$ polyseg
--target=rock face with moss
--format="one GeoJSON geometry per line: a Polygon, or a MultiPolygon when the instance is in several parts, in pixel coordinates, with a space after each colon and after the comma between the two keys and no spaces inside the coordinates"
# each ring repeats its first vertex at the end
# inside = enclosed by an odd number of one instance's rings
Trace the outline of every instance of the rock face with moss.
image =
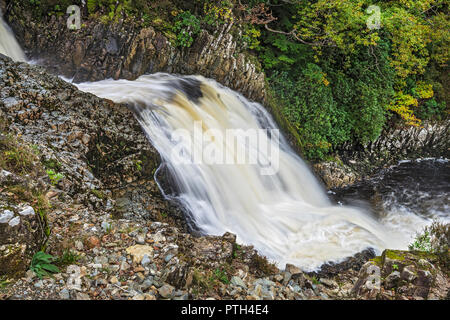
{"type": "Polygon", "coordinates": [[[450,283],[448,277],[448,269],[443,265],[443,261],[436,255],[429,253],[414,251],[385,250],[381,256],[375,258],[364,264],[359,273],[359,278],[352,290],[352,294],[359,299],[384,299],[421,300],[428,299],[432,300],[448,298],[450,287],[450,283]]]}
{"type": "Polygon", "coordinates": [[[83,17],[83,27],[77,31],[69,30],[66,26],[67,18],[54,16],[41,18],[36,17],[26,6],[16,3],[7,14],[7,18],[17,37],[28,53],[30,59],[36,59],[54,73],[72,78],[77,82],[102,80],[108,78],[132,80],[146,73],[166,72],[184,74],[199,74],[217,81],[244,94],[251,99],[263,102],[265,98],[265,76],[251,60],[238,46],[231,32],[232,23],[221,26],[212,34],[203,29],[189,48],[175,47],[165,35],[150,26],[144,27],[134,22],[121,20],[117,22],[103,23],[98,19],[83,17]]]}

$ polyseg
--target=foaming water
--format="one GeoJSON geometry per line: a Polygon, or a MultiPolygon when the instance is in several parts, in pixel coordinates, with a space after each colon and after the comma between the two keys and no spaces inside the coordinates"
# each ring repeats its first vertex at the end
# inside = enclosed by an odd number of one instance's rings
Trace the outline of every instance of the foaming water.
{"type": "MultiPolygon", "coordinates": [[[[165,196],[180,202],[188,211],[197,228],[205,234],[220,235],[228,231],[236,234],[240,242],[253,245],[261,253],[282,267],[286,263],[292,263],[312,272],[325,262],[337,262],[367,248],[374,248],[378,253],[385,248],[403,249],[408,245],[409,235],[395,233],[396,224],[410,224],[411,220],[379,221],[367,211],[355,207],[334,205],[303,160],[294,153],[284,139],[280,137],[279,168],[275,175],[261,175],[262,164],[211,164],[192,162],[181,164],[173,160],[173,151],[184,141],[170,139],[175,129],[185,129],[194,140],[194,121],[202,121],[203,129],[210,128],[223,132],[230,129],[277,129],[276,125],[270,116],[260,104],[249,101],[241,95],[214,82],[199,76],[185,77],[163,74],[141,76],[136,81],[118,80],[106,80],[98,82],[78,84],[79,89],[119,103],[126,103],[135,109],[138,121],[161,156],[165,167],[171,176],[177,191],[165,196]]],[[[249,140],[237,142],[249,146],[262,158],[271,157],[249,140]]],[[[235,149],[225,144],[225,149],[233,159],[235,149]]],[[[202,145],[194,143],[194,151],[201,151],[202,145]]]]}
{"type": "Polygon", "coordinates": [[[13,33],[9,27],[3,19],[3,15],[0,9],[0,53],[9,57],[15,61],[22,61],[22,62],[26,61],[25,55],[20,46],[15,38],[13,33]]]}
{"type": "Polygon", "coordinates": [[[426,158],[428,159],[405,160],[401,161],[396,165],[381,171],[371,179],[367,180],[337,191],[334,197],[338,202],[347,203],[364,200],[372,203],[373,210],[377,212],[380,222],[389,226],[395,233],[406,235],[406,239],[411,243],[417,232],[436,220],[446,224],[450,223],[450,163],[448,159],[442,159],[426,158]]]}

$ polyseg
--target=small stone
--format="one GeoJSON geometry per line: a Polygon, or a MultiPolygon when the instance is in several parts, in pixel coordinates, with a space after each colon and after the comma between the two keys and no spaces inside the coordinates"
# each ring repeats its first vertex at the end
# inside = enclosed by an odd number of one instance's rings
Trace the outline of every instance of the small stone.
{"type": "Polygon", "coordinates": [[[145,300],[145,296],[142,294],[136,294],[138,295],[133,296],[132,300],[136,300],[139,301],[141,300],[145,300]]]}
{"type": "Polygon", "coordinates": [[[75,247],[78,251],[82,251],[84,248],[84,246],[82,242],[78,240],[76,240],[75,243],[75,247]]]}
{"type": "Polygon", "coordinates": [[[283,281],[283,285],[287,285],[287,283],[291,280],[292,274],[291,276],[290,272],[285,272],[284,275],[283,281]]]}
{"type": "Polygon", "coordinates": [[[117,284],[119,282],[116,276],[112,276],[109,281],[111,284],[117,284]]]}
{"type": "Polygon", "coordinates": [[[0,223],[7,223],[14,217],[14,213],[12,211],[8,210],[4,210],[2,214],[0,216],[0,223]]]}
{"type": "Polygon", "coordinates": [[[155,243],[165,242],[166,240],[165,236],[160,232],[155,233],[157,234],[152,235],[152,237],[151,237],[155,243]]]}
{"type": "Polygon", "coordinates": [[[106,266],[108,263],[108,258],[104,256],[98,256],[94,258],[94,262],[97,264],[101,264],[102,266],[106,266]]]}
{"type": "Polygon", "coordinates": [[[20,224],[20,217],[18,216],[10,220],[8,224],[10,225],[8,226],[14,227],[20,224]]]}
{"type": "Polygon", "coordinates": [[[85,243],[88,248],[92,249],[100,246],[100,241],[98,237],[94,236],[90,236],[86,241],[85,243]]]}
{"type": "Polygon", "coordinates": [[[174,256],[173,254],[169,254],[164,258],[166,259],[164,259],[167,264],[174,256]]]}
{"type": "Polygon", "coordinates": [[[153,282],[151,278],[149,278],[145,280],[144,281],[141,285],[141,290],[145,291],[149,289],[153,284],[153,282]]]}
{"type": "Polygon", "coordinates": [[[187,293],[185,293],[173,299],[176,300],[188,300],[189,298],[189,294],[187,293]]]}
{"type": "Polygon", "coordinates": [[[35,215],[35,211],[34,210],[31,206],[28,206],[24,207],[20,212],[19,210],[19,215],[25,216],[34,215],[35,215]]]}
{"type": "Polygon", "coordinates": [[[274,276],[274,280],[278,282],[284,281],[283,280],[284,278],[282,274],[278,274],[274,276]]]}
{"type": "Polygon", "coordinates": [[[43,282],[44,281],[40,280],[38,281],[33,285],[37,288],[42,288],[43,286],[43,282]]]}
{"type": "Polygon", "coordinates": [[[158,289],[158,293],[159,293],[161,297],[166,298],[166,299],[171,298],[175,291],[175,289],[173,286],[166,284],[164,285],[158,289]]]}
{"type": "Polygon", "coordinates": [[[137,243],[142,245],[145,244],[145,235],[139,235],[136,237],[136,241],[137,243]]]}
{"type": "Polygon", "coordinates": [[[122,261],[120,265],[120,270],[125,271],[129,269],[130,267],[130,266],[126,261],[122,261]]]}
{"type": "Polygon", "coordinates": [[[235,243],[236,241],[236,235],[229,232],[227,232],[221,237],[225,240],[231,243],[235,243]]]}
{"type": "Polygon", "coordinates": [[[133,262],[136,263],[141,263],[142,259],[143,259],[144,255],[153,256],[153,249],[151,246],[143,245],[136,245],[134,246],[128,247],[126,250],[127,253],[133,257],[133,262]]]}
{"type": "Polygon", "coordinates": [[[70,294],[68,290],[69,289],[64,288],[64,289],[60,291],[59,295],[61,299],[65,300],[69,300],[70,298],[70,294]]]}
{"type": "Polygon", "coordinates": [[[145,267],[146,266],[150,264],[151,263],[151,259],[150,259],[149,255],[145,254],[144,255],[141,261],[141,265],[145,267]]]}
{"type": "Polygon", "coordinates": [[[285,271],[290,273],[291,274],[293,278],[297,278],[300,275],[304,273],[297,267],[291,264],[286,264],[285,271]]]}
{"type": "Polygon", "coordinates": [[[338,286],[337,282],[331,279],[324,278],[320,278],[319,282],[329,288],[337,288],[338,286]]]}
{"type": "Polygon", "coordinates": [[[91,300],[89,296],[90,295],[88,295],[84,293],[77,293],[76,296],[76,300],[91,300]]]}
{"type": "Polygon", "coordinates": [[[247,287],[241,278],[237,277],[238,276],[233,276],[230,281],[230,283],[236,286],[246,289],[247,287]]]}

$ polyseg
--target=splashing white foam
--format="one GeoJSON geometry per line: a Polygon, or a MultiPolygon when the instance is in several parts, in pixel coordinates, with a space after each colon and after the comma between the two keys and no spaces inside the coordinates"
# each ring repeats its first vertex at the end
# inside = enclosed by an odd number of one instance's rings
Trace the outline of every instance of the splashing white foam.
{"type": "Polygon", "coordinates": [[[210,165],[203,163],[178,164],[171,162],[171,153],[176,143],[170,139],[174,130],[183,128],[192,134],[194,121],[201,120],[204,126],[222,131],[235,128],[244,129],[276,128],[276,124],[261,105],[248,100],[239,94],[203,77],[180,77],[164,74],[145,75],[134,81],[120,80],[105,80],[100,82],[79,84],[80,89],[117,102],[139,107],[138,118],[150,141],[160,153],[165,165],[173,177],[179,191],[175,197],[189,210],[197,227],[206,234],[220,235],[227,231],[237,234],[239,241],[253,245],[261,253],[282,266],[286,263],[292,263],[308,271],[316,270],[321,264],[331,261],[337,262],[369,247],[374,248],[378,253],[386,247],[404,249],[411,237],[396,231],[403,230],[402,224],[418,223],[417,219],[386,219],[386,224],[398,224],[393,229],[379,222],[368,213],[353,207],[332,205],[323,189],[302,159],[295,154],[284,140],[280,140],[279,169],[276,175],[262,176],[258,165],[210,165]],[[179,80],[200,83],[202,98],[189,100],[190,89],[180,89],[179,80]]]}

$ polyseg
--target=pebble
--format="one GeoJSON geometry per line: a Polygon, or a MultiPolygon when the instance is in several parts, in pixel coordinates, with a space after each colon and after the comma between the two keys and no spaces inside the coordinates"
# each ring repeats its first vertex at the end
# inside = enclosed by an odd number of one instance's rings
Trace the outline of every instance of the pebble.
{"type": "Polygon", "coordinates": [[[159,293],[161,297],[166,298],[166,299],[171,298],[174,293],[175,289],[174,287],[168,284],[165,284],[158,289],[158,293],[159,293]]]}
{"type": "Polygon", "coordinates": [[[241,278],[237,277],[238,276],[233,276],[230,281],[230,283],[236,286],[246,289],[247,287],[241,278]]]}
{"type": "Polygon", "coordinates": [[[133,245],[135,246],[128,247],[126,250],[127,253],[133,257],[133,262],[137,263],[141,263],[142,259],[143,259],[144,255],[152,256],[153,254],[153,249],[151,246],[145,245],[133,245]]]}
{"type": "Polygon", "coordinates": [[[169,254],[165,257],[164,261],[167,263],[175,256],[173,254],[169,254]]]}
{"type": "Polygon", "coordinates": [[[65,288],[61,290],[59,294],[60,298],[64,300],[69,300],[70,298],[70,294],[68,289],[65,288]]]}
{"type": "Polygon", "coordinates": [[[145,254],[142,259],[141,262],[142,266],[144,266],[144,267],[150,264],[151,263],[151,259],[150,259],[149,255],[145,254]]]}
{"type": "Polygon", "coordinates": [[[0,223],[7,223],[14,217],[14,213],[12,211],[8,210],[4,210],[2,214],[0,216],[0,223]]]}
{"type": "Polygon", "coordinates": [[[86,246],[91,249],[95,248],[100,246],[100,241],[98,237],[94,236],[90,236],[86,241],[86,246]]]}
{"type": "Polygon", "coordinates": [[[15,217],[9,221],[8,225],[12,227],[14,227],[20,224],[20,217],[18,216],[16,217],[15,217]]]}
{"type": "Polygon", "coordinates": [[[78,251],[82,251],[84,248],[84,246],[82,242],[78,240],[76,240],[75,243],[75,247],[78,251]]]}
{"type": "Polygon", "coordinates": [[[20,212],[19,210],[19,215],[25,216],[34,215],[35,215],[35,211],[34,210],[31,206],[28,206],[24,207],[20,212]]]}

